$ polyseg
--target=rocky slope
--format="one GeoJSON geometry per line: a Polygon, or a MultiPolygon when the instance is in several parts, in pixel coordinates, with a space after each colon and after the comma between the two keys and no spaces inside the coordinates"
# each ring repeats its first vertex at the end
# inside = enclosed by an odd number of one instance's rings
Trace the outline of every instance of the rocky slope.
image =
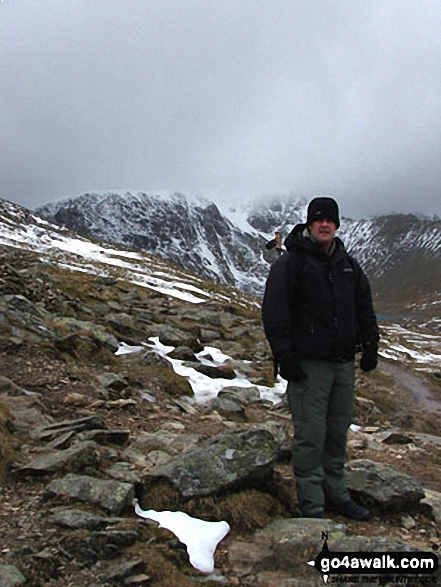
{"type": "MultiPolygon", "coordinates": [[[[158,254],[198,273],[255,294],[261,294],[268,271],[268,266],[263,257],[264,244],[280,229],[286,237],[295,224],[305,220],[307,203],[303,200],[267,199],[251,206],[216,203],[179,194],[129,193],[92,193],[50,204],[39,208],[40,213],[84,235],[116,242],[158,254]]],[[[347,247],[357,258],[370,276],[381,312],[409,314],[422,306],[439,304],[441,275],[441,221],[416,218],[412,215],[395,214],[366,220],[342,219],[340,235],[347,247]]]]}
{"type": "Polygon", "coordinates": [[[408,412],[409,393],[387,373],[358,374],[358,398],[349,444],[348,481],[355,496],[372,507],[372,521],[353,523],[330,513],[327,520],[306,520],[299,517],[290,462],[291,421],[278,387],[272,379],[269,352],[263,337],[256,299],[201,279],[151,256],[94,243],[46,224],[23,209],[4,203],[1,213],[0,276],[0,537],[0,585],[31,587],[141,585],[156,587],[190,587],[216,585],[271,587],[322,586],[322,575],[306,564],[322,550],[322,532],[326,532],[332,551],[422,550],[432,553],[440,542],[441,499],[439,481],[441,450],[438,415],[421,407],[408,412]],[[134,497],[144,510],[185,512],[203,521],[227,521],[231,529],[215,551],[213,572],[202,573],[191,565],[185,548],[172,533],[135,514],[134,497]]]}

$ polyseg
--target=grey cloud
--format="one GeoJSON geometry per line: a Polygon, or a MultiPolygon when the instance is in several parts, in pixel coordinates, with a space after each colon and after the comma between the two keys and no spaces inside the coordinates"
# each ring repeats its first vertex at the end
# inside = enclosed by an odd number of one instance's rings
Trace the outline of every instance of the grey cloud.
{"type": "Polygon", "coordinates": [[[347,215],[359,216],[394,211],[440,214],[441,61],[440,56],[441,4],[436,0],[367,0],[361,3],[350,0],[171,0],[4,0],[0,5],[0,86],[2,147],[0,151],[0,195],[29,206],[92,189],[172,189],[222,193],[234,199],[238,194],[287,193],[310,196],[326,193],[336,196],[347,215]]]}

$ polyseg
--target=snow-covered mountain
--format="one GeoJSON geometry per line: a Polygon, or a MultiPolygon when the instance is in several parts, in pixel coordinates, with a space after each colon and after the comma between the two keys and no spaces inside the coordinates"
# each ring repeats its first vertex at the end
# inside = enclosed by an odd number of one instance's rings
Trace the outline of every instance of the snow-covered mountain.
{"type": "MultiPolygon", "coordinates": [[[[152,252],[195,272],[257,295],[262,293],[269,266],[264,258],[265,243],[272,239],[276,230],[281,230],[285,237],[296,224],[305,220],[307,201],[301,199],[269,198],[253,204],[214,202],[200,197],[186,196],[178,193],[109,192],[85,194],[40,207],[38,213],[58,223],[89,237],[116,242],[133,248],[152,252]]],[[[342,219],[339,234],[348,249],[360,262],[372,280],[375,290],[384,301],[409,304],[416,295],[420,300],[424,293],[432,301],[440,296],[441,270],[441,221],[418,218],[412,215],[393,214],[364,220],[342,219]]]]}
{"type": "MultiPolygon", "coordinates": [[[[197,275],[151,253],[131,250],[127,247],[103,242],[94,242],[60,225],[49,222],[32,211],[7,201],[0,199],[0,248],[15,249],[26,255],[33,254],[42,268],[39,280],[44,283],[46,270],[51,265],[67,272],[72,271],[98,275],[105,280],[139,285],[155,292],[160,296],[175,298],[203,307],[208,304],[226,304],[228,308],[238,306],[251,313],[259,310],[259,299],[227,285],[220,287],[213,281],[197,275]]],[[[439,273],[440,259],[439,252],[429,234],[427,241],[431,253],[420,265],[421,282],[426,284],[432,279],[434,285],[430,291],[424,286],[419,288],[419,293],[411,297],[414,305],[408,308],[406,319],[401,316],[394,316],[392,321],[385,321],[385,316],[379,316],[382,323],[383,356],[401,361],[415,360],[425,368],[439,364],[439,344],[441,328],[441,295],[438,281],[434,275],[434,269],[439,273]]],[[[265,235],[269,235],[278,215],[288,211],[275,203],[269,211],[249,217],[239,210],[229,209],[230,223],[237,227],[254,226],[254,230],[265,235]],[[263,225],[266,220],[269,224],[269,228],[263,225]]],[[[393,282],[396,291],[408,288],[404,275],[413,273],[406,264],[401,268],[387,271],[383,276],[384,283],[393,282]],[[400,271],[402,279],[394,280],[394,272],[400,271]],[[387,274],[392,274],[392,279],[386,279],[387,274]]],[[[293,206],[289,212],[303,218],[305,203],[300,203],[297,208],[293,206]]],[[[369,261],[369,250],[366,246],[368,231],[365,238],[360,241],[361,250],[366,252],[369,261]]],[[[4,294],[8,294],[8,287],[0,273],[0,288],[4,294]]],[[[380,306],[387,307],[388,298],[386,293],[383,298],[377,296],[380,306]]],[[[414,219],[406,217],[401,222],[402,227],[414,219]]],[[[349,239],[358,233],[354,230],[345,234],[349,239]]],[[[416,233],[415,240],[421,239],[421,248],[424,239],[416,233]]],[[[372,219],[372,225],[376,227],[376,221],[372,219]]],[[[265,262],[266,275],[269,267],[265,262]]],[[[375,261],[375,250],[371,260],[375,261]]],[[[368,226],[367,221],[359,224],[368,226]]],[[[352,221],[353,228],[358,225],[352,221]]]]}
{"type": "MultiPolygon", "coordinates": [[[[266,227],[262,226],[259,215],[250,215],[249,210],[227,207],[221,211],[217,205],[210,201],[197,198],[187,198],[181,194],[111,193],[91,193],[38,208],[39,213],[83,235],[119,243],[137,249],[148,251],[175,262],[186,268],[225,284],[230,284],[252,293],[261,292],[268,269],[262,258],[263,247],[272,229],[271,223],[266,227]]],[[[292,217],[292,210],[286,210],[286,217],[292,217]]],[[[273,220],[277,223],[281,210],[273,220]]]]}
{"type": "MultiPolygon", "coordinates": [[[[223,288],[222,294],[217,291],[214,283],[154,255],[141,251],[134,251],[116,244],[94,242],[66,228],[49,222],[30,210],[4,200],[0,199],[0,246],[12,247],[36,255],[45,266],[52,265],[68,270],[94,274],[110,279],[139,285],[164,295],[183,300],[195,304],[202,304],[208,301],[232,302],[246,307],[257,306],[256,300],[230,287],[223,288]]],[[[0,274],[0,290],[3,284],[0,274]]]]}

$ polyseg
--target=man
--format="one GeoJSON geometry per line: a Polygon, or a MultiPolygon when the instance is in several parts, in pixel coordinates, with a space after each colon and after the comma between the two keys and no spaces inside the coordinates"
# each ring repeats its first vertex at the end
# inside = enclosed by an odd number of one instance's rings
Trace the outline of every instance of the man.
{"type": "Polygon", "coordinates": [[[346,251],[342,242],[335,234],[340,225],[338,205],[332,198],[320,197],[312,200],[308,207],[306,224],[298,224],[285,241],[287,252],[281,255],[272,266],[267,280],[262,309],[264,328],[281,376],[288,381],[287,390],[288,401],[294,424],[293,462],[299,506],[304,517],[323,517],[325,509],[337,512],[351,519],[365,520],[370,516],[370,511],[351,500],[344,477],[347,431],[352,419],[355,381],[355,352],[360,347],[362,351],[360,368],[368,372],[376,367],[379,333],[368,280],[357,262],[346,251]]]}

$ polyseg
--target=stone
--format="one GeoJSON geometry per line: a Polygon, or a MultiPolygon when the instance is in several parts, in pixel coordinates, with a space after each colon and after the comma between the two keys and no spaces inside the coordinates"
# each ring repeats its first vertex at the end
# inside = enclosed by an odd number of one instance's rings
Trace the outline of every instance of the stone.
{"type": "Polygon", "coordinates": [[[348,489],[358,494],[363,502],[393,510],[398,510],[418,505],[424,497],[424,490],[420,483],[415,479],[387,465],[371,461],[367,459],[360,459],[349,462],[346,466],[346,473],[348,489]]]}
{"type": "Polygon", "coordinates": [[[145,563],[141,559],[137,559],[132,561],[123,562],[113,565],[106,570],[105,576],[106,580],[113,583],[114,582],[120,584],[124,580],[128,578],[134,574],[132,573],[139,573],[145,570],[145,563]]]}
{"type": "Polygon", "coordinates": [[[195,353],[200,352],[203,348],[196,336],[192,335],[189,331],[177,328],[168,324],[155,324],[151,326],[155,336],[157,336],[162,344],[175,347],[186,346],[192,349],[195,353]]]}
{"type": "Polygon", "coordinates": [[[116,524],[121,522],[122,518],[112,518],[100,516],[93,513],[77,509],[69,508],[57,508],[52,515],[48,517],[48,523],[72,529],[84,529],[93,530],[106,528],[107,526],[116,524]]]}
{"type": "Polygon", "coordinates": [[[55,326],[68,332],[85,334],[90,337],[98,341],[102,346],[115,353],[119,346],[118,340],[102,326],[90,321],[81,320],[71,317],[56,318],[53,322],[55,326]]]}
{"type": "Polygon", "coordinates": [[[27,581],[25,577],[17,567],[13,565],[0,564],[0,587],[21,587],[25,585],[27,581]]]}
{"type": "Polygon", "coordinates": [[[204,405],[204,409],[211,411],[216,411],[220,414],[225,418],[232,417],[236,420],[245,420],[245,412],[243,407],[240,403],[233,400],[228,397],[216,397],[206,404],[204,405]]]}
{"type": "Polygon", "coordinates": [[[9,395],[14,396],[22,395],[25,391],[13,382],[13,381],[6,377],[0,375],[0,393],[5,393],[9,395]]]}
{"type": "Polygon", "coordinates": [[[260,392],[258,388],[254,386],[250,387],[227,386],[221,389],[218,394],[218,397],[227,397],[242,404],[247,404],[261,400],[260,392]]]}
{"type": "Polygon", "coordinates": [[[134,497],[134,488],[132,484],[121,482],[114,480],[104,480],[84,475],[69,474],[61,479],[57,479],[51,482],[46,488],[45,493],[47,497],[55,497],[68,500],[74,499],[97,506],[106,511],[113,514],[119,515],[124,509],[130,505],[134,497]]]}
{"type": "Polygon", "coordinates": [[[123,549],[132,546],[138,538],[138,534],[136,531],[111,529],[109,530],[97,530],[84,535],[84,531],[74,531],[62,537],[62,542],[64,549],[74,553],[76,561],[87,563],[95,563],[103,559],[113,559],[118,557],[123,549]]]}
{"type": "Polygon", "coordinates": [[[99,429],[97,430],[90,430],[80,433],[79,437],[83,440],[91,440],[99,444],[105,445],[109,445],[124,446],[128,443],[131,434],[129,430],[118,430],[120,429],[108,430],[99,429]]]}
{"type": "Polygon", "coordinates": [[[42,474],[49,474],[59,472],[75,471],[78,472],[88,466],[95,465],[98,459],[97,450],[97,444],[92,441],[86,441],[82,442],[77,442],[70,447],[64,450],[54,450],[46,454],[43,454],[17,469],[17,474],[31,474],[35,475],[42,474]]]}
{"type": "Polygon", "coordinates": [[[188,365],[194,368],[198,372],[211,378],[232,379],[236,378],[236,374],[234,370],[231,366],[226,365],[216,366],[207,365],[198,363],[188,363],[188,365]]]}
{"type": "Polygon", "coordinates": [[[292,518],[275,521],[256,533],[251,543],[242,539],[238,539],[229,545],[229,559],[240,576],[276,569],[280,572],[290,573],[297,577],[314,578],[317,572],[306,564],[308,560],[313,560],[323,548],[322,533],[326,532],[330,540],[347,532],[347,527],[327,519],[292,518]]]}
{"type": "Polygon", "coordinates": [[[425,508],[429,510],[431,516],[435,521],[436,523],[441,524],[441,493],[430,489],[424,488],[425,496],[421,503],[425,508]]]}
{"type": "Polygon", "coordinates": [[[106,319],[106,324],[115,331],[117,335],[123,337],[124,341],[129,343],[131,341],[141,341],[147,339],[147,325],[145,330],[139,327],[139,323],[133,315],[130,315],[124,312],[107,314],[106,319]]]}
{"type": "Polygon", "coordinates": [[[35,432],[34,437],[43,440],[51,440],[67,432],[80,432],[84,430],[102,429],[106,428],[104,420],[99,416],[93,415],[73,420],[67,420],[51,424],[44,427],[35,432]]]}
{"type": "Polygon", "coordinates": [[[128,380],[114,373],[106,372],[98,377],[100,384],[105,388],[120,392],[129,386],[128,380]]]}
{"type": "Polygon", "coordinates": [[[274,464],[277,458],[278,446],[272,434],[265,429],[245,430],[222,433],[208,440],[198,447],[187,452],[163,465],[152,468],[143,479],[144,486],[148,487],[157,480],[164,479],[170,483],[185,497],[197,497],[216,494],[235,488],[261,483],[272,475],[274,464]]]}
{"type": "Polygon", "coordinates": [[[195,354],[193,350],[189,347],[185,346],[177,346],[169,355],[170,357],[177,360],[191,361],[195,361],[195,354]]]}
{"type": "Polygon", "coordinates": [[[389,445],[399,444],[397,445],[409,444],[413,442],[412,436],[399,430],[388,430],[380,432],[374,434],[374,438],[379,442],[389,445]]]}

